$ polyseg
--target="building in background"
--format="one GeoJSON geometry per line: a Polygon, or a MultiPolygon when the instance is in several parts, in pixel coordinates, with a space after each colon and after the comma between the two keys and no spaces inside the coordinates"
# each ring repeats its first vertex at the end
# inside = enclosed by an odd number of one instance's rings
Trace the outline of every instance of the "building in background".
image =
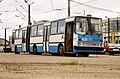
{"type": "MultiPolygon", "coordinates": [[[[5,44],[5,39],[4,38],[0,38],[0,52],[4,52],[5,44]]],[[[6,50],[9,51],[11,50],[9,50],[10,48],[10,43],[7,39],[6,41],[6,50]]]]}
{"type": "Polygon", "coordinates": [[[103,21],[103,34],[104,40],[103,38],[104,42],[104,45],[105,51],[109,52],[109,55],[114,55],[115,53],[119,53],[120,55],[120,18],[116,17],[118,18],[109,18],[103,21]]]}

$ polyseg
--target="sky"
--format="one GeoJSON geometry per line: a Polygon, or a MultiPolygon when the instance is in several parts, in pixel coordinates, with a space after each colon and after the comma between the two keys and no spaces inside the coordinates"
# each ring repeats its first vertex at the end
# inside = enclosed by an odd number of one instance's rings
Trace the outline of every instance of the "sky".
{"type": "MultiPolygon", "coordinates": [[[[28,2],[28,3],[27,5],[24,0],[0,0],[0,31],[0,38],[4,38],[4,28],[10,28],[8,29],[7,30],[7,39],[11,36],[12,30],[15,29],[19,28],[19,24],[20,25],[23,27],[27,26],[28,12],[27,14],[28,9],[28,4],[29,4],[31,4],[31,21],[33,24],[33,21],[48,20],[52,20],[64,18],[68,16],[67,9],[68,11],[68,0],[27,0],[28,2]],[[34,2],[33,4],[30,3],[34,2]]],[[[85,15],[90,14],[95,17],[99,17],[100,18],[105,19],[105,15],[106,16],[110,18],[116,17],[120,17],[120,7],[119,9],[120,0],[72,0],[71,3],[71,16],[81,16],[85,15]],[[102,10],[98,8],[107,9],[106,10],[102,10]],[[81,3],[86,4],[84,5],[83,5],[79,4],[81,3]],[[105,11],[107,10],[111,10],[113,11],[105,11]],[[86,6],[85,5],[90,5],[90,6],[86,6]],[[78,3],[76,3],[77,1],[78,3]],[[93,9],[93,5],[94,7],[93,9]],[[97,8],[95,8],[96,6],[97,8]]]]}

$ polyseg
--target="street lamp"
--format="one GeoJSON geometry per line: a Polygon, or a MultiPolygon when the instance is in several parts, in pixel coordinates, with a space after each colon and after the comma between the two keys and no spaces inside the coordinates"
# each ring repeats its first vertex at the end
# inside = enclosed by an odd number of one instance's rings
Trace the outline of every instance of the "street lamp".
{"type": "Polygon", "coordinates": [[[28,2],[29,1],[24,0],[25,2],[26,4],[27,2],[28,7],[28,26],[32,24],[31,22],[30,13],[30,5],[31,5],[35,2],[29,3],[28,2]]]}
{"type": "Polygon", "coordinates": [[[31,5],[35,2],[29,3],[28,2],[29,1],[24,0],[25,2],[26,4],[27,2],[28,7],[28,23],[26,36],[26,51],[29,52],[30,40],[30,25],[32,25],[31,21],[30,20],[30,5],[31,5]]]}
{"type": "Polygon", "coordinates": [[[6,42],[6,34],[7,36],[6,31],[7,29],[11,29],[9,27],[8,28],[4,28],[5,30],[5,39],[4,43],[5,45],[4,52],[6,52],[6,45],[7,47],[6,42]]]}
{"type": "Polygon", "coordinates": [[[70,0],[68,0],[68,17],[70,17],[70,9],[71,11],[70,6],[70,0]]]}
{"type": "Polygon", "coordinates": [[[0,0],[1,3],[3,0],[0,0]]]}

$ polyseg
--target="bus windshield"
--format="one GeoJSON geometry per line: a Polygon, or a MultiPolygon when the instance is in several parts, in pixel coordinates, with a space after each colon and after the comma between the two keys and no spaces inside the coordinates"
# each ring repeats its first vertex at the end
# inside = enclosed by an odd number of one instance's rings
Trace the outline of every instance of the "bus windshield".
{"type": "Polygon", "coordinates": [[[92,34],[96,35],[97,34],[102,34],[102,23],[101,19],[93,19],[92,17],[91,22],[91,28],[93,29],[92,34]]]}
{"type": "Polygon", "coordinates": [[[92,18],[82,18],[78,17],[80,18],[76,18],[76,33],[80,34],[84,33],[85,34],[93,35],[102,34],[102,23],[101,19],[98,19],[94,18],[96,19],[92,18]]]}

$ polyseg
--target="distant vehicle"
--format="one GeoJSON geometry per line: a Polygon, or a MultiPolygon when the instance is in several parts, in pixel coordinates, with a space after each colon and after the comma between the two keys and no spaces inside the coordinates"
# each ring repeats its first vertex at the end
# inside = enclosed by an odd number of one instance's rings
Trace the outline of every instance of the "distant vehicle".
{"type": "Polygon", "coordinates": [[[105,45],[104,49],[105,47],[105,52],[109,52],[109,55],[120,54],[120,44],[116,44],[109,43],[105,44],[105,45]]]}
{"type": "MultiPolygon", "coordinates": [[[[91,54],[102,54],[104,49],[103,45],[102,44],[103,40],[102,31],[102,22],[101,18],[99,18],[88,16],[72,16],[74,17],[69,17],[62,19],[57,20],[49,22],[45,22],[33,25],[30,26],[30,32],[29,30],[30,36],[30,38],[26,38],[26,43],[28,39],[29,41],[29,52],[35,54],[42,54],[44,51],[45,53],[47,52],[54,55],[56,54],[57,55],[74,54],[74,55],[88,57],[90,53],[91,54]]],[[[28,31],[28,29],[26,32],[27,35],[28,31]]],[[[17,31],[14,33],[18,33],[17,31]]],[[[21,33],[23,32],[18,32],[21,33]]],[[[19,33],[18,35],[20,35],[19,33]]],[[[20,45],[19,43],[18,45],[20,45]]]]}
{"type": "Polygon", "coordinates": [[[103,34],[104,40],[103,38],[104,42],[104,51],[109,53],[109,55],[120,54],[120,18],[110,18],[109,24],[109,28],[108,25],[108,20],[104,20],[103,23],[103,34]],[[109,34],[109,39],[108,37],[109,34]]]}

